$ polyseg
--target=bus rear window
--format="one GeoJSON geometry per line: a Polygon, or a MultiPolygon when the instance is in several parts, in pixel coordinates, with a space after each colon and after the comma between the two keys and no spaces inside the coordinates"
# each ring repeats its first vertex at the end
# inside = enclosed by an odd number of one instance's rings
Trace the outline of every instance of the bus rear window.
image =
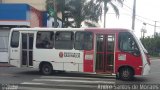
{"type": "Polygon", "coordinates": [[[91,50],[93,46],[92,41],[93,43],[93,36],[91,32],[87,32],[80,31],[76,32],[75,37],[75,49],[80,50],[91,50]]]}
{"type": "Polygon", "coordinates": [[[19,46],[19,32],[18,31],[14,31],[12,32],[11,41],[11,47],[16,48],[19,46]]]}

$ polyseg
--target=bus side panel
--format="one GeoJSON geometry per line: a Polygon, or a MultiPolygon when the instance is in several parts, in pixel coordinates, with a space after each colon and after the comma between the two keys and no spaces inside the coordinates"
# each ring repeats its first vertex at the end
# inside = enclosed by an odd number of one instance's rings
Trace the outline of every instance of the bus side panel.
{"type": "Polygon", "coordinates": [[[84,49],[84,61],[83,65],[84,69],[83,67],[84,70],[82,71],[87,72],[93,72],[93,59],[94,55],[93,57],[94,53],[93,51],[85,51],[84,49]]]}
{"type": "Polygon", "coordinates": [[[117,73],[119,68],[122,66],[129,66],[133,68],[135,72],[135,75],[142,75],[142,61],[141,56],[133,56],[132,54],[123,52],[116,52],[116,54],[115,59],[116,57],[115,66],[115,71],[116,69],[115,73],[117,73]]]}
{"type": "MultiPolygon", "coordinates": [[[[83,72],[83,52],[81,52],[78,50],[66,50],[50,49],[37,49],[35,46],[34,55],[34,59],[37,63],[38,65],[40,61],[41,62],[48,62],[52,64],[54,70],[71,71],[76,71],[83,72]]],[[[40,65],[35,66],[37,67],[40,65]]]]}

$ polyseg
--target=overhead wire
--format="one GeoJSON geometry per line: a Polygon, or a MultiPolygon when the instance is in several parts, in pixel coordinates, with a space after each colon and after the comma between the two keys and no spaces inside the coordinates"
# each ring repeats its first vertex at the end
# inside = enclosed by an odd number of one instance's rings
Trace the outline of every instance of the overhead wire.
{"type": "MultiPolygon", "coordinates": [[[[155,26],[155,25],[146,22],[146,21],[152,21],[152,22],[155,22],[155,21],[157,22],[160,23],[160,21],[154,20],[145,17],[146,17],[136,14],[136,18],[135,19],[143,23],[146,23],[147,25],[150,25],[150,26],[155,26]],[[144,20],[138,19],[141,18],[144,19],[144,20]],[[146,20],[145,22],[144,20],[146,20]],[[138,17],[140,17],[138,18],[138,17]]],[[[132,12],[132,8],[126,5],[126,4],[123,4],[124,6],[127,7],[128,9],[130,9],[131,12],[132,12]]],[[[123,8],[122,9],[126,11],[130,11],[123,8]]],[[[160,27],[160,26],[156,26],[156,27],[160,27]]],[[[130,15],[131,17],[133,17],[130,15]]]]}

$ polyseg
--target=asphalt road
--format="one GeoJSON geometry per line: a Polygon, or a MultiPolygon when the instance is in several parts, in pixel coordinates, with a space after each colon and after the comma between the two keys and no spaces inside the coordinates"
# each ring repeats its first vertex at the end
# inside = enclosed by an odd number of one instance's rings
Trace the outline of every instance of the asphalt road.
{"type": "MultiPolygon", "coordinates": [[[[53,73],[53,75],[48,76],[44,76],[40,74],[37,70],[25,68],[7,67],[0,67],[0,80],[1,86],[5,87],[16,88],[19,90],[83,90],[112,90],[109,88],[113,88],[113,85],[119,85],[128,84],[132,86],[123,86],[114,86],[114,89],[118,90],[122,89],[127,90],[131,88],[134,90],[141,89],[143,88],[144,90],[144,87],[142,87],[136,88],[136,85],[151,85],[152,83],[152,88],[147,86],[145,90],[151,89],[150,90],[154,89],[155,90],[157,89],[158,90],[160,89],[160,85],[159,86],[155,86],[159,84],[160,84],[160,63],[160,59],[155,59],[157,60],[152,60],[151,69],[151,74],[143,77],[137,77],[132,81],[126,81],[116,80],[114,76],[109,76],[91,75],[79,73],[62,73],[64,72],[58,73],[53,73]],[[134,86],[135,84],[135,88],[134,86]]],[[[13,90],[17,90],[17,89],[11,89],[13,90]]]]}

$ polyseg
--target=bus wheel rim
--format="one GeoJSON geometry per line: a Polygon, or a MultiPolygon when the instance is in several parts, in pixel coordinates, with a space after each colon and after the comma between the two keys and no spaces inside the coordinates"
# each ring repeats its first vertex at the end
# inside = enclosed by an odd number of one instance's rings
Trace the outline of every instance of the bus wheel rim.
{"type": "Polygon", "coordinates": [[[49,73],[50,72],[50,68],[47,66],[45,66],[43,70],[45,73],[49,73]]]}

